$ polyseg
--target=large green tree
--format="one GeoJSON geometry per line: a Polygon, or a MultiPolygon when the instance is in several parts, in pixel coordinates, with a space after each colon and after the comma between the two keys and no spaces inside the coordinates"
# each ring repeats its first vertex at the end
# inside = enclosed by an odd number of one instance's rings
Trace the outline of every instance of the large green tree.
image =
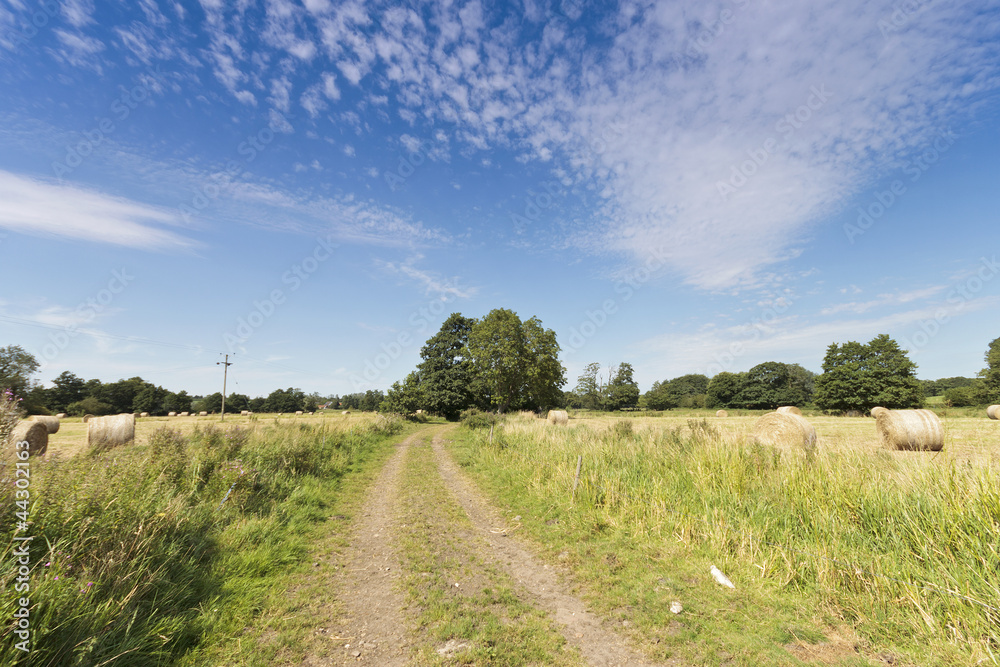
{"type": "Polygon", "coordinates": [[[565,383],[565,370],[558,359],[559,346],[553,331],[544,329],[538,319],[533,317],[523,323],[513,310],[495,309],[475,324],[470,332],[467,348],[475,378],[491,404],[500,412],[518,408],[537,409],[560,404],[561,388],[565,383]]]}
{"type": "Polygon", "coordinates": [[[15,396],[25,397],[32,387],[32,377],[39,367],[39,363],[35,357],[19,345],[10,345],[0,348],[0,389],[9,389],[15,396]]]}
{"type": "Polygon", "coordinates": [[[403,382],[395,382],[388,391],[380,406],[380,411],[406,415],[413,413],[420,409],[429,409],[422,406],[429,405],[424,397],[423,384],[417,372],[411,372],[403,382]]]}
{"type": "Polygon", "coordinates": [[[995,338],[989,345],[985,355],[985,359],[987,366],[979,374],[983,380],[985,387],[985,401],[994,404],[1000,404],[1000,338],[995,338]]]}
{"type": "Polygon", "coordinates": [[[817,407],[829,411],[844,411],[853,410],[868,412],[872,407],[901,408],[922,407],[924,397],[922,384],[915,377],[916,366],[894,340],[885,334],[880,334],[866,344],[850,341],[841,345],[834,343],[829,346],[823,362],[823,374],[816,378],[814,400],[817,407]]]}
{"type": "Polygon", "coordinates": [[[467,357],[469,336],[475,324],[475,319],[465,317],[455,312],[442,325],[438,333],[427,340],[420,353],[423,361],[417,366],[417,377],[408,379],[390,392],[392,405],[415,405],[414,409],[423,409],[451,420],[457,419],[462,410],[472,406],[474,402],[472,361],[467,357]],[[410,391],[415,396],[403,397],[399,392],[410,391]]]}
{"type": "Polygon", "coordinates": [[[55,413],[65,412],[69,404],[79,401],[86,397],[86,384],[84,380],[69,371],[65,371],[53,380],[53,387],[47,391],[47,407],[55,413]]]}
{"type": "Polygon", "coordinates": [[[600,380],[600,363],[593,362],[587,365],[582,374],[578,377],[577,384],[574,392],[579,399],[580,406],[586,409],[595,410],[600,410],[604,408],[604,388],[600,380]]]}
{"type": "Polygon", "coordinates": [[[747,373],[735,373],[723,371],[714,376],[710,381],[706,393],[706,408],[737,407],[737,398],[740,394],[747,380],[747,373]]]}
{"type": "Polygon", "coordinates": [[[750,409],[774,409],[782,405],[801,406],[811,401],[815,374],[796,364],[788,364],[773,361],[760,364],[752,368],[747,372],[743,386],[733,402],[727,407],[740,407],[750,409]]]}
{"type": "Polygon", "coordinates": [[[634,369],[630,363],[624,362],[618,366],[615,374],[608,385],[607,394],[607,408],[612,411],[635,407],[638,403],[640,394],[638,386],[634,379],[634,369]]]}

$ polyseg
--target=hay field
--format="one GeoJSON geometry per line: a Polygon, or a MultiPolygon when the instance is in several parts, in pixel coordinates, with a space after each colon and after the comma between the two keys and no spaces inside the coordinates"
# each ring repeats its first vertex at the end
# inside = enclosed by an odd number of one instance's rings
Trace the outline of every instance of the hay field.
{"type": "MultiPolygon", "coordinates": [[[[457,452],[463,465],[513,513],[538,520],[524,522],[525,530],[556,556],[580,563],[575,573],[594,584],[599,604],[636,610],[633,619],[654,631],[666,618],[662,600],[651,602],[644,596],[663,582],[695,599],[702,593],[669,573],[690,563],[717,564],[737,585],[777,618],[787,605],[824,610],[831,618],[842,619],[874,646],[887,646],[910,659],[903,664],[978,664],[995,656],[1000,643],[1000,551],[1000,423],[981,416],[943,416],[944,446],[941,452],[891,450],[882,446],[873,418],[804,415],[818,432],[815,450],[756,444],[751,433],[762,412],[734,411],[723,419],[704,409],[659,414],[573,414],[567,426],[555,427],[525,415],[511,415],[489,442],[483,430],[472,432],[457,452]],[[583,467],[576,491],[574,477],[579,456],[583,467]],[[594,553],[602,554],[604,568],[591,566],[594,553]],[[649,575],[651,563],[670,564],[649,575]]],[[[711,616],[716,608],[708,604],[701,614],[711,616]]],[[[730,633],[726,642],[744,641],[730,633]]]]}
{"type": "MultiPolygon", "coordinates": [[[[220,421],[220,415],[177,417],[155,416],[144,418],[136,418],[136,444],[145,444],[152,433],[164,426],[177,430],[187,436],[199,427],[203,428],[209,425],[224,426],[244,426],[257,430],[268,425],[302,423],[334,429],[348,428],[365,424],[374,419],[374,413],[358,413],[343,415],[338,411],[329,411],[310,415],[263,413],[246,416],[227,414],[224,422],[220,421]]],[[[52,458],[69,458],[85,451],[87,443],[87,426],[80,417],[62,418],[58,433],[49,436],[49,443],[46,456],[52,458]]]]}
{"type": "MultiPolygon", "coordinates": [[[[818,450],[833,453],[861,453],[877,450],[901,461],[926,458],[933,455],[938,462],[970,462],[974,464],[1000,464],[1000,423],[983,416],[941,416],[945,434],[943,451],[930,453],[895,451],[882,448],[874,421],[870,416],[844,417],[807,413],[803,416],[816,428],[818,450]]],[[[610,428],[617,422],[630,421],[636,431],[652,432],[679,428],[684,433],[691,433],[690,422],[704,420],[715,429],[727,443],[749,442],[755,422],[767,411],[729,410],[727,417],[716,417],[714,410],[700,410],[679,410],[651,413],[606,413],[570,412],[569,428],[588,428],[596,432],[610,428]]],[[[519,415],[516,420],[526,423],[532,422],[519,415]]]]}

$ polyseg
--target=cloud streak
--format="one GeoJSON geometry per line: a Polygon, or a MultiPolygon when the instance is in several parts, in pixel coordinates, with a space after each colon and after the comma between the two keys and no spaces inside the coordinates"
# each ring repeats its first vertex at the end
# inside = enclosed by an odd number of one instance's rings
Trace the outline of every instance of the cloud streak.
{"type": "Polygon", "coordinates": [[[172,213],[148,205],[75,186],[56,184],[0,171],[0,228],[31,235],[94,242],[147,250],[167,251],[192,249],[197,245],[194,241],[156,226],[177,223],[172,213]]]}

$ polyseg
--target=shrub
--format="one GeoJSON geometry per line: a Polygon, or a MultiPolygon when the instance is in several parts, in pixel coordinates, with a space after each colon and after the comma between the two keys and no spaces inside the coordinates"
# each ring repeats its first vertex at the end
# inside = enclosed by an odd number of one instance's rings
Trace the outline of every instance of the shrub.
{"type": "Polygon", "coordinates": [[[466,427],[473,430],[480,429],[486,429],[494,426],[503,421],[503,416],[493,413],[485,413],[474,408],[462,412],[461,417],[462,424],[466,427]]]}

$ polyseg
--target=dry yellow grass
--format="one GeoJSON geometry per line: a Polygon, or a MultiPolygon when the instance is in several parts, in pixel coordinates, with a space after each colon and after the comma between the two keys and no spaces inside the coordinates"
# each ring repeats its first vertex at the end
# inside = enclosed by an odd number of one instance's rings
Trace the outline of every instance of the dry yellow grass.
{"type": "MultiPolygon", "coordinates": [[[[276,418],[275,414],[258,414],[242,416],[227,414],[224,422],[220,422],[218,415],[208,420],[195,416],[181,417],[153,416],[136,422],[135,433],[135,445],[145,445],[150,434],[162,427],[168,427],[187,435],[196,428],[203,428],[210,424],[227,428],[236,425],[244,427],[259,428],[273,424],[276,418]]],[[[49,436],[47,457],[55,458],[67,458],[84,452],[87,444],[87,425],[77,416],[61,420],[61,427],[58,433],[49,436]]],[[[374,413],[358,413],[350,421],[338,414],[328,412],[305,417],[305,423],[324,425],[331,429],[341,429],[356,428],[375,418],[374,413]]]]}

